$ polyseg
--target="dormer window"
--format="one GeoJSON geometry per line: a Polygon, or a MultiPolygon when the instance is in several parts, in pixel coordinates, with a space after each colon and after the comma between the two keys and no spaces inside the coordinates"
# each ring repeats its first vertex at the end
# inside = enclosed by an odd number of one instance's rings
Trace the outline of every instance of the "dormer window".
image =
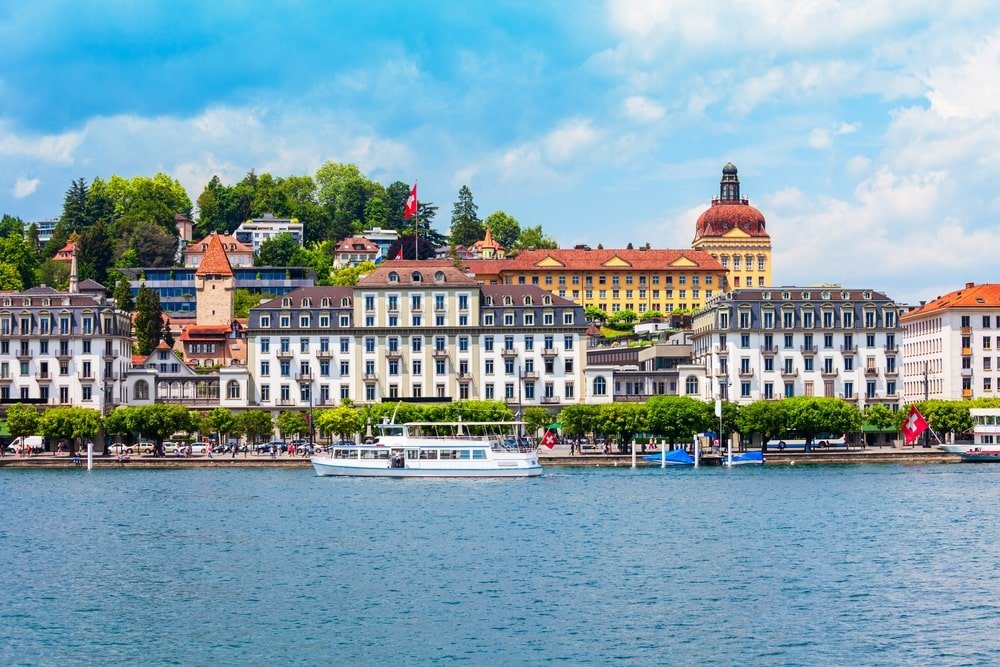
{"type": "Polygon", "coordinates": [[[342,300],[342,307],[350,307],[351,303],[351,301],[349,297],[344,297],[342,300]]]}
{"type": "Polygon", "coordinates": [[[513,304],[513,301],[510,295],[505,295],[503,301],[504,305],[508,305],[508,306],[513,304]]]}
{"type": "Polygon", "coordinates": [[[445,282],[445,274],[441,271],[437,271],[434,275],[435,282],[445,282]]]}
{"type": "Polygon", "coordinates": [[[330,307],[330,299],[327,297],[325,297],[321,299],[321,307],[326,308],[330,307]]]}
{"type": "Polygon", "coordinates": [[[413,273],[412,271],[411,278],[412,282],[417,283],[421,282],[421,275],[418,271],[414,271],[413,273]]]}
{"type": "Polygon", "coordinates": [[[282,306],[288,308],[286,307],[291,307],[291,299],[286,297],[282,299],[282,306]]]}
{"type": "Polygon", "coordinates": [[[307,297],[305,297],[301,299],[301,307],[306,308],[311,307],[311,298],[307,297]]]}
{"type": "Polygon", "coordinates": [[[529,295],[525,295],[524,298],[524,305],[533,305],[533,301],[531,296],[529,295]]]}
{"type": "Polygon", "coordinates": [[[486,296],[485,299],[485,305],[490,306],[494,305],[493,304],[493,300],[491,296],[486,296]]]}
{"type": "Polygon", "coordinates": [[[543,296],[543,304],[546,305],[551,305],[552,303],[552,299],[550,295],[547,295],[543,296]]]}

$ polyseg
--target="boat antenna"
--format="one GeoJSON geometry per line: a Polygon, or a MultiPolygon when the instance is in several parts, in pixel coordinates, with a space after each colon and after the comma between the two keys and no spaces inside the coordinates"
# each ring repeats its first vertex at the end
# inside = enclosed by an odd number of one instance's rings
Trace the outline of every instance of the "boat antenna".
{"type": "Polygon", "coordinates": [[[399,401],[393,411],[390,423],[395,424],[395,418],[402,401],[399,401]]]}

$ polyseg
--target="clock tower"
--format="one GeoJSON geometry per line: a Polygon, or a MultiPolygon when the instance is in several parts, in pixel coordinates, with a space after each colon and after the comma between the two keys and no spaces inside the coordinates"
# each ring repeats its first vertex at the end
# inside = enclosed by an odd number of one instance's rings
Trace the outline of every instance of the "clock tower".
{"type": "Polygon", "coordinates": [[[763,214],[749,204],[749,200],[741,196],[738,171],[731,161],[723,167],[718,198],[712,198],[710,207],[698,218],[692,248],[707,252],[717,259],[728,271],[726,289],[772,286],[772,248],[763,214]]]}

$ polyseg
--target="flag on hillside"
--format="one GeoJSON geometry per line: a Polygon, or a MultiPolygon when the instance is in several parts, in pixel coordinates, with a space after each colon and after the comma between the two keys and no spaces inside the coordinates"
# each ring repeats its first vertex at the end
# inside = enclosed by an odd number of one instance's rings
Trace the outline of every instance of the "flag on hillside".
{"type": "Polygon", "coordinates": [[[540,444],[544,445],[551,449],[555,446],[557,440],[556,436],[553,431],[547,430],[544,435],[542,439],[540,444]]]}
{"type": "Polygon", "coordinates": [[[404,258],[403,255],[403,248],[401,243],[395,257],[396,260],[401,260],[404,258]]]}
{"type": "Polygon", "coordinates": [[[908,417],[904,422],[902,428],[904,436],[904,440],[907,445],[913,444],[921,434],[929,428],[929,424],[914,404],[911,408],[908,417]]]}
{"type": "Polygon", "coordinates": [[[379,264],[384,261],[383,251],[380,245],[379,248],[375,256],[374,260],[374,264],[378,265],[379,264]]]}
{"type": "Polygon", "coordinates": [[[404,213],[403,215],[404,219],[408,219],[417,213],[418,206],[417,193],[417,185],[415,182],[404,205],[404,213]]]}

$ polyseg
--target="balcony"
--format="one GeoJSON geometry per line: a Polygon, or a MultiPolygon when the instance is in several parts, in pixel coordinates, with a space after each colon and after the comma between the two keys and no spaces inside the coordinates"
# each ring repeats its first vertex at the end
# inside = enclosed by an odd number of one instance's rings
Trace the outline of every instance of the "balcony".
{"type": "Polygon", "coordinates": [[[3,374],[5,375],[0,375],[0,383],[4,384],[8,384],[13,381],[12,380],[12,376],[9,374],[3,374]]]}
{"type": "Polygon", "coordinates": [[[791,369],[787,368],[783,368],[779,371],[782,377],[798,377],[798,370],[793,368],[791,369]]]}
{"type": "Polygon", "coordinates": [[[501,355],[505,358],[513,358],[517,357],[518,353],[516,349],[510,348],[505,348],[501,350],[501,355]]]}
{"type": "Polygon", "coordinates": [[[19,348],[16,354],[17,359],[22,360],[30,360],[33,356],[33,351],[21,349],[19,348]]]}
{"type": "Polygon", "coordinates": [[[395,350],[386,350],[385,355],[387,359],[400,359],[402,356],[402,352],[397,349],[395,350]]]}
{"type": "Polygon", "coordinates": [[[467,381],[472,379],[472,374],[468,371],[459,371],[456,376],[458,380],[462,380],[467,381]]]}
{"type": "Polygon", "coordinates": [[[887,353],[893,353],[898,352],[898,343],[887,343],[884,348],[887,353]]]}
{"type": "Polygon", "coordinates": [[[67,349],[63,350],[64,349],[59,349],[55,354],[56,358],[60,360],[69,360],[72,356],[71,352],[67,349]]]}
{"type": "Polygon", "coordinates": [[[558,404],[560,401],[559,397],[555,396],[545,396],[541,397],[541,404],[558,404]]]}
{"type": "Polygon", "coordinates": [[[311,371],[307,372],[301,372],[296,374],[296,380],[299,382],[311,382],[314,378],[314,374],[311,371]]]}
{"type": "Polygon", "coordinates": [[[962,326],[961,329],[961,334],[964,335],[970,335],[972,332],[971,326],[962,326]]]}
{"type": "Polygon", "coordinates": [[[542,357],[554,357],[557,353],[555,347],[546,347],[541,350],[542,357]]]}
{"type": "Polygon", "coordinates": [[[102,359],[105,361],[114,361],[118,355],[111,350],[105,349],[102,354],[102,359]]]}
{"type": "Polygon", "coordinates": [[[754,374],[754,371],[751,367],[746,369],[741,369],[737,372],[740,378],[752,378],[754,374]]]}
{"type": "Polygon", "coordinates": [[[864,372],[865,376],[874,377],[878,375],[878,369],[874,367],[865,367],[864,372]]]}
{"type": "Polygon", "coordinates": [[[333,352],[328,349],[326,350],[320,350],[316,352],[316,357],[319,359],[333,359],[333,352]]]}
{"type": "Polygon", "coordinates": [[[777,354],[778,350],[778,346],[773,346],[769,347],[761,347],[761,353],[767,355],[773,355],[777,354]]]}
{"type": "Polygon", "coordinates": [[[971,368],[963,368],[959,370],[962,377],[970,377],[974,374],[971,368]]]}
{"type": "Polygon", "coordinates": [[[847,354],[852,354],[857,352],[857,345],[840,345],[840,352],[847,354]]]}
{"type": "Polygon", "coordinates": [[[814,345],[815,346],[806,346],[804,345],[799,347],[802,354],[816,354],[818,351],[818,347],[814,345]]]}
{"type": "Polygon", "coordinates": [[[93,371],[82,372],[79,376],[79,380],[85,382],[90,382],[94,381],[95,377],[93,371]]]}
{"type": "Polygon", "coordinates": [[[439,349],[435,348],[432,352],[433,358],[438,359],[444,359],[448,358],[449,354],[447,349],[439,349]]]}
{"type": "Polygon", "coordinates": [[[294,356],[294,352],[290,349],[280,349],[275,352],[277,359],[292,359],[294,356]]]}
{"type": "Polygon", "coordinates": [[[363,381],[370,382],[374,382],[379,380],[377,374],[371,373],[364,373],[362,376],[363,381]]]}
{"type": "Polygon", "coordinates": [[[892,369],[886,369],[884,372],[885,377],[898,377],[899,371],[898,373],[898,369],[894,368],[892,369]]]}
{"type": "Polygon", "coordinates": [[[838,369],[834,368],[824,368],[820,371],[822,377],[829,378],[833,378],[837,377],[839,373],[838,369]]]}
{"type": "Polygon", "coordinates": [[[296,406],[297,402],[293,399],[279,399],[275,402],[278,407],[292,407],[296,406]]]}
{"type": "Polygon", "coordinates": [[[537,371],[526,371],[522,373],[522,379],[527,380],[536,380],[540,377],[537,371]]]}
{"type": "Polygon", "coordinates": [[[36,377],[36,379],[46,381],[51,380],[52,378],[51,374],[48,372],[39,372],[36,377]]]}

